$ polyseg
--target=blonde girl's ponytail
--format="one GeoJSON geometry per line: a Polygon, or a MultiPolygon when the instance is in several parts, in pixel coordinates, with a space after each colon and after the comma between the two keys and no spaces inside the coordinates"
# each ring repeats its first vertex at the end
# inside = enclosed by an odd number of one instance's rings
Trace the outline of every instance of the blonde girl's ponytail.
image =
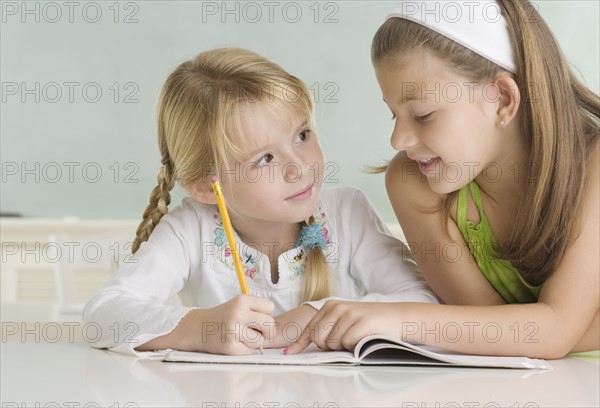
{"type": "Polygon", "coordinates": [[[323,252],[325,241],[320,231],[320,226],[314,223],[314,218],[312,215],[301,233],[301,240],[307,228],[312,228],[319,229],[318,234],[321,234],[319,241],[314,246],[309,243],[303,242],[306,251],[307,251],[305,263],[305,274],[303,283],[302,302],[320,300],[331,295],[329,275],[329,270],[326,258],[323,252]]]}
{"type": "Polygon", "coordinates": [[[149,203],[143,214],[143,218],[136,231],[136,236],[132,248],[132,253],[136,252],[144,241],[146,241],[155,227],[163,216],[168,212],[168,206],[171,200],[170,191],[174,188],[175,178],[172,163],[167,152],[163,153],[162,166],[157,176],[158,182],[157,186],[153,189],[150,196],[149,203]]]}

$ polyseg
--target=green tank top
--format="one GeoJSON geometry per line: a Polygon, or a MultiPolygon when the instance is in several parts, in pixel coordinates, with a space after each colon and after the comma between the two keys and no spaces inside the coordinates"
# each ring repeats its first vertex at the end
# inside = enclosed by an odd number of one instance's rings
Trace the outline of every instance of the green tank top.
{"type": "Polygon", "coordinates": [[[458,227],[482,273],[494,288],[508,304],[521,303],[533,303],[537,301],[542,286],[533,286],[527,283],[509,261],[497,258],[495,251],[496,242],[487,218],[483,210],[480,191],[476,182],[472,181],[469,185],[462,188],[458,193],[457,216],[458,227]],[[475,226],[472,222],[466,219],[467,207],[467,188],[470,188],[471,194],[476,205],[480,218],[479,224],[475,226]]]}

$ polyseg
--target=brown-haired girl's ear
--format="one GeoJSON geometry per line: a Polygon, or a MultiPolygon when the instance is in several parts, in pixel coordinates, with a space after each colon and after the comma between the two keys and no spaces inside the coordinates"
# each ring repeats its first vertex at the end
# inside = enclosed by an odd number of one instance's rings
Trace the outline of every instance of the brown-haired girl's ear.
{"type": "Polygon", "coordinates": [[[496,76],[493,81],[497,88],[500,96],[498,100],[498,105],[496,114],[498,119],[498,123],[502,123],[502,126],[507,125],[517,114],[520,103],[521,94],[517,84],[509,73],[503,73],[496,76]]]}
{"type": "Polygon", "coordinates": [[[198,201],[205,204],[216,205],[217,203],[216,197],[213,190],[212,185],[209,181],[200,180],[193,184],[189,187],[189,191],[192,197],[198,201]]]}

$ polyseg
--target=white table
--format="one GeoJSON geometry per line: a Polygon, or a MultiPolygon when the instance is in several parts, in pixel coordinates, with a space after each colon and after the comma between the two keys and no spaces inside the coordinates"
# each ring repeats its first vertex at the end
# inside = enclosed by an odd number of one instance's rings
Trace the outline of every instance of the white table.
{"type": "MultiPolygon", "coordinates": [[[[552,371],[540,371],[496,369],[393,367],[305,367],[185,364],[139,359],[93,348],[65,333],[55,342],[56,335],[52,331],[59,326],[53,325],[36,341],[34,334],[4,336],[0,345],[1,367],[1,407],[89,407],[196,406],[209,408],[234,407],[247,408],[308,406],[313,407],[382,406],[411,408],[432,407],[448,408],[467,407],[598,407],[600,403],[600,360],[597,353],[551,361],[552,371]]],[[[11,309],[2,307],[3,328],[13,328],[17,320],[9,321],[11,309]]],[[[28,318],[27,328],[35,327],[35,323],[28,318]]]]}

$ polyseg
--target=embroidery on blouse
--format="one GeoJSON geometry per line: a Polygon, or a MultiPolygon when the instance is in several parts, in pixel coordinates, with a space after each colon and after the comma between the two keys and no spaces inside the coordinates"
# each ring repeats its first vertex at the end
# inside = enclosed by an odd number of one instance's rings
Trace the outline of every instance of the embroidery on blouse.
{"type": "MultiPolygon", "coordinates": [[[[217,250],[214,255],[216,259],[229,269],[235,271],[233,263],[233,259],[231,250],[226,239],[225,232],[222,219],[217,211],[212,215],[216,225],[214,232],[215,237],[213,243],[216,246],[217,250]]],[[[260,276],[256,274],[256,264],[257,258],[249,252],[247,246],[240,249],[240,257],[244,270],[246,276],[257,283],[261,283],[262,280],[260,276]]]]}
{"type": "MultiPolygon", "coordinates": [[[[232,271],[235,271],[231,254],[231,250],[226,239],[225,232],[222,219],[216,211],[213,215],[213,219],[216,225],[214,232],[215,237],[213,243],[216,246],[217,250],[213,256],[222,264],[232,271]]],[[[288,275],[288,280],[292,281],[296,279],[304,273],[306,256],[306,252],[303,248],[299,248],[297,253],[294,257],[285,256],[281,259],[286,262],[288,268],[292,273],[288,275]]],[[[246,276],[257,284],[262,282],[261,275],[256,273],[256,268],[257,258],[255,254],[251,254],[247,246],[240,249],[240,257],[246,276]]],[[[334,249],[331,243],[328,229],[326,225],[326,214],[319,205],[317,213],[314,217],[314,222],[319,224],[322,229],[322,233],[326,243],[326,247],[323,251],[326,259],[334,249]]]]}

